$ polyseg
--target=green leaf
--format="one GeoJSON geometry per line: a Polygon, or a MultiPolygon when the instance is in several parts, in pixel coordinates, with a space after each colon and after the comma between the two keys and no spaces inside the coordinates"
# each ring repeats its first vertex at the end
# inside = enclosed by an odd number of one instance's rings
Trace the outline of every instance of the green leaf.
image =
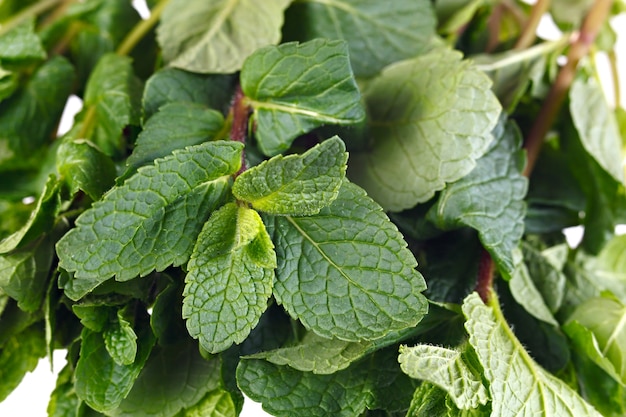
{"type": "Polygon", "coordinates": [[[550,6],[550,12],[557,23],[567,30],[581,26],[584,18],[593,4],[593,0],[554,0],[550,6]]]}
{"type": "Polygon", "coordinates": [[[513,275],[515,268],[512,252],[518,245],[524,231],[525,206],[523,201],[527,188],[527,180],[521,173],[525,163],[525,155],[521,148],[521,136],[515,125],[507,122],[505,126],[501,123],[495,132],[496,139],[491,145],[486,154],[477,161],[476,166],[468,175],[447,187],[441,194],[436,205],[429,212],[430,219],[436,222],[441,227],[468,226],[477,230],[482,243],[492,256],[503,274],[508,278],[513,275]]]}
{"type": "Polygon", "coordinates": [[[214,353],[225,350],[233,343],[239,343],[243,341],[258,322],[261,315],[267,307],[268,300],[271,295],[276,261],[273,245],[257,212],[248,208],[229,203],[214,213],[202,229],[188,265],[182,313],[187,322],[187,328],[191,336],[199,339],[201,346],[209,352],[214,353]]]}
{"type": "Polygon", "coordinates": [[[624,174],[621,155],[618,151],[621,147],[621,138],[615,115],[608,105],[601,87],[595,79],[591,78],[586,82],[579,79],[575,80],[570,90],[570,110],[573,122],[579,134],[583,148],[596,160],[598,164],[618,182],[624,183],[624,174]]]}
{"type": "Polygon", "coordinates": [[[80,320],[81,324],[86,328],[95,332],[102,332],[115,314],[114,307],[101,303],[83,302],[72,305],[72,311],[80,320]]]}
{"type": "Polygon", "coordinates": [[[91,73],[86,88],[84,100],[85,111],[81,120],[86,131],[86,138],[94,143],[106,154],[110,156],[120,154],[125,147],[121,139],[124,127],[130,124],[139,125],[139,118],[141,83],[135,76],[133,72],[131,59],[115,54],[106,54],[99,61],[91,73]]]}
{"type": "Polygon", "coordinates": [[[201,104],[191,103],[171,103],[165,105],[145,123],[143,130],[137,138],[133,152],[126,162],[130,167],[135,168],[150,163],[155,159],[165,157],[175,150],[184,148],[188,146],[197,145],[212,139],[222,130],[224,123],[222,114],[201,104]]]}
{"type": "Polygon", "coordinates": [[[208,393],[200,402],[178,414],[176,417],[202,417],[209,416],[232,417],[236,417],[239,415],[236,408],[230,393],[223,389],[217,389],[208,393]]]}
{"type": "Polygon", "coordinates": [[[626,388],[609,375],[586,356],[574,356],[575,368],[577,378],[582,392],[587,400],[605,417],[623,417],[626,413],[626,388]]]}
{"type": "Polygon", "coordinates": [[[368,191],[369,195],[386,209],[396,211],[406,209],[428,200],[448,183],[453,182],[467,175],[476,166],[476,159],[484,154],[493,138],[491,131],[496,124],[500,111],[500,105],[490,89],[490,79],[466,61],[462,61],[459,52],[440,49],[413,59],[393,64],[385,69],[367,85],[364,94],[367,105],[373,144],[369,151],[352,155],[349,176],[368,191]]]}
{"type": "Polygon", "coordinates": [[[437,16],[439,23],[438,31],[447,34],[454,33],[470,23],[476,12],[488,0],[437,0],[435,4],[437,16]]]}
{"type": "Polygon", "coordinates": [[[0,102],[12,95],[14,91],[18,88],[19,84],[18,76],[15,72],[11,71],[5,69],[0,66],[0,102]]]}
{"type": "Polygon", "coordinates": [[[594,297],[581,304],[568,319],[563,329],[574,342],[575,346],[611,376],[623,385],[626,385],[626,307],[616,299],[607,297],[594,297]]]}
{"type": "Polygon", "coordinates": [[[274,287],[274,296],[287,310],[292,317],[300,319],[306,327],[325,337],[349,341],[374,340],[392,331],[415,326],[427,311],[427,301],[420,293],[426,288],[422,276],[415,270],[416,262],[401,235],[376,203],[366,196],[364,190],[344,180],[337,199],[316,216],[296,217],[286,216],[264,217],[276,248],[278,265],[274,287]]]}
{"type": "Polygon", "coordinates": [[[233,193],[237,199],[251,203],[256,210],[275,215],[310,215],[317,214],[324,207],[328,206],[337,196],[345,174],[348,155],[345,151],[345,146],[342,140],[335,136],[310,149],[302,155],[292,155],[285,157],[279,155],[244,172],[237,178],[233,186],[233,193]]]}
{"type": "Polygon", "coordinates": [[[0,103],[0,161],[0,172],[18,168],[23,168],[42,165],[39,157],[43,154],[43,145],[47,143],[55,130],[60,119],[67,99],[73,87],[74,81],[74,71],[72,66],[66,59],[56,55],[37,69],[22,89],[0,103]]]}
{"type": "Polygon", "coordinates": [[[57,153],[56,167],[61,179],[65,181],[69,186],[72,196],[80,190],[84,191],[90,197],[95,201],[99,200],[106,190],[107,190],[113,185],[117,175],[115,166],[112,160],[101,152],[91,142],[82,139],[64,140],[58,148],[57,153]]]}
{"type": "Polygon", "coordinates": [[[0,58],[3,62],[37,60],[42,60],[46,58],[46,52],[43,47],[41,41],[35,32],[35,19],[31,18],[8,32],[0,36],[0,58]]]}
{"type": "Polygon", "coordinates": [[[3,401],[19,384],[26,373],[34,370],[41,357],[45,356],[45,343],[43,331],[39,326],[31,326],[25,330],[14,335],[7,340],[4,344],[0,344],[0,401],[3,401]]]}
{"type": "Polygon", "coordinates": [[[69,298],[78,299],[112,276],[122,281],[145,275],[155,269],[161,271],[171,264],[180,265],[187,261],[200,229],[210,213],[222,200],[229,186],[230,176],[240,168],[242,144],[222,141],[207,143],[175,152],[170,156],[155,161],[154,165],[143,167],[122,185],[114,188],[77,219],[76,226],[57,243],[57,251],[61,267],[76,274],[64,289],[69,298]]]}
{"type": "Polygon", "coordinates": [[[400,346],[399,362],[402,370],[412,378],[426,380],[446,390],[459,409],[472,409],[488,403],[489,397],[487,390],[483,384],[479,373],[467,364],[462,351],[429,345],[419,345],[412,347],[400,346]]]}
{"type": "Polygon", "coordinates": [[[600,417],[599,413],[563,382],[537,365],[517,339],[503,317],[497,305],[497,300],[492,301],[493,307],[483,304],[478,295],[474,293],[465,298],[462,310],[467,318],[466,326],[469,336],[469,342],[474,348],[484,370],[484,376],[488,382],[492,408],[492,415],[502,416],[523,415],[573,417],[595,416],[600,417]]]}
{"type": "Polygon", "coordinates": [[[135,360],[137,353],[137,336],[130,323],[124,318],[121,309],[117,311],[117,318],[104,329],[103,336],[105,346],[107,351],[113,360],[119,365],[131,365],[135,360]]]}
{"type": "Polygon", "coordinates": [[[206,1],[172,0],[164,9],[157,32],[158,40],[163,52],[164,60],[171,66],[198,73],[231,73],[239,70],[247,56],[259,48],[271,44],[276,44],[281,39],[280,29],[283,24],[283,12],[292,0],[266,0],[262,3],[252,0],[214,0],[206,1]]]}
{"type": "Polygon", "coordinates": [[[428,382],[423,382],[416,390],[414,394],[411,406],[406,414],[406,417],[487,417],[491,414],[488,406],[482,406],[479,408],[467,410],[459,410],[444,390],[428,382]]]}
{"type": "Polygon", "coordinates": [[[296,137],[324,124],[343,125],[356,124],[364,118],[364,111],[360,99],[360,93],[353,76],[349,60],[346,42],[323,39],[317,39],[300,44],[293,42],[259,49],[246,59],[241,72],[241,87],[246,97],[245,102],[253,107],[253,118],[256,124],[255,134],[260,149],[266,156],[272,156],[287,150],[296,137]]]}
{"type": "Polygon", "coordinates": [[[73,367],[68,363],[59,373],[57,378],[56,385],[50,396],[50,399],[47,408],[48,417],[79,417],[77,413],[80,401],[75,393],[74,386],[72,379],[73,375],[73,367]]]}
{"type": "Polygon", "coordinates": [[[84,328],[81,335],[82,340],[79,357],[75,371],[75,389],[78,397],[96,411],[107,412],[116,409],[131,390],[151,351],[155,341],[154,337],[148,328],[140,331],[138,337],[138,349],[135,361],[127,365],[120,365],[111,357],[106,348],[102,333],[94,332],[84,328]]]}
{"type": "Polygon", "coordinates": [[[596,274],[611,280],[622,281],[622,282],[626,281],[626,235],[620,235],[612,238],[604,247],[598,255],[592,262],[590,267],[596,274]]]}
{"type": "Polygon", "coordinates": [[[401,0],[385,3],[374,0],[365,1],[357,0],[296,0],[288,10],[283,31],[294,40],[307,41],[316,38],[343,39],[348,42],[352,66],[356,75],[362,77],[370,77],[387,65],[400,60],[413,57],[424,51],[435,32],[436,21],[432,5],[428,0],[409,1],[401,0]]]}
{"type": "Polygon", "coordinates": [[[530,276],[535,286],[540,293],[546,305],[553,314],[560,308],[564,295],[566,282],[566,278],[562,272],[563,266],[562,259],[564,263],[568,250],[566,244],[557,245],[540,252],[523,242],[522,247],[525,262],[530,276]]]}
{"type": "Polygon", "coordinates": [[[109,413],[115,417],[168,417],[173,416],[181,410],[197,404],[205,395],[218,387],[220,375],[219,376],[220,358],[216,357],[206,360],[200,355],[196,343],[184,342],[166,347],[160,347],[154,350],[134,384],[133,388],[117,409],[109,413]]]}
{"type": "Polygon", "coordinates": [[[167,346],[178,343],[181,338],[187,337],[187,331],[182,316],[182,283],[174,281],[166,286],[157,296],[153,305],[150,320],[151,326],[160,346],[167,346]]]}
{"type": "Polygon", "coordinates": [[[233,93],[234,77],[230,75],[218,75],[214,74],[206,75],[190,73],[174,68],[163,68],[152,75],[146,83],[142,99],[143,105],[144,118],[148,119],[167,103],[183,102],[203,104],[209,108],[222,109],[229,101],[233,93]]]}

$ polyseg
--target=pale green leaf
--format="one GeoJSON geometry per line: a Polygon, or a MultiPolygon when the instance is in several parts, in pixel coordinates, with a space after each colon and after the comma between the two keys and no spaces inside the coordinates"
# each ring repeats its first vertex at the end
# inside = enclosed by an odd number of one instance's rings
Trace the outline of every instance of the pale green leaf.
{"type": "Polygon", "coordinates": [[[431,2],[427,0],[395,0],[391,2],[381,2],[377,0],[296,0],[287,11],[284,32],[295,40],[305,41],[317,38],[343,39],[348,42],[352,66],[356,76],[367,77],[375,74],[388,64],[415,56],[424,50],[435,33],[436,20],[431,2]]]}
{"type": "Polygon", "coordinates": [[[435,6],[439,23],[438,31],[449,34],[457,32],[463,27],[469,25],[477,10],[489,0],[439,0],[435,2],[435,6]]]}
{"type": "Polygon", "coordinates": [[[20,383],[26,373],[34,370],[38,363],[40,358],[45,356],[45,343],[43,331],[39,326],[31,326],[25,330],[10,337],[0,348],[0,401],[3,401],[20,383]]]}
{"type": "Polygon", "coordinates": [[[12,95],[14,91],[18,88],[19,84],[19,80],[18,75],[16,72],[5,69],[0,65],[0,102],[12,95]]]}
{"type": "Polygon", "coordinates": [[[253,118],[256,123],[255,135],[260,149],[265,155],[272,156],[287,150],[296,137],[317,127],[328,124],[337,125],[348,125],[357,123],[365,117],[360,94],[352,73],[348,56],[347,44],[343,41],[318,39],[299,44],[294,42],[259,49],[245,61],[241,74],[241,87],[246,97],[245,102],[253,107],[253,118]]]}
{"type": "Polygon", "coordinates": [[[626,281],[626,235],[620,235],[613,238],[607,243],[598,255],[596,259],[592,261],[591,268],[598,274],[609,279],[622,281],[626,281]]]}
{"type": "Polygon", "coordinates": [[[233,186],[233,194],[239,199],[250,203],[257,210],[276,215],[309,215],[316,214],[324,207],[329,205],[337,196],[345,174],[348,155],[345,151],[345,146],[341,139],[335,136],[310,149],[302,155],[290,155],[286,157],[279,155],[248,170],[238,176],[233,186]]]}
{"type": "Polygon", "coordinates": [[[467,175],[458,181],[448,186],[441,194],[436,205],[429,212],[430,218],[442,227],[451,227],[461,225],[470,226],[478,231],[480,240],[493,257],[501,272],[508,278],[513,275],[515,268],[513,257],[513,251],[518,245],[524,231],[525,204],[523,200],[527,189],[527,180],[521,173],[525,163],[525,155],[521,148],[521,136],[516,126],[510,123],[501,123],[494,133],[496,138],[487,151],[476,163],[476,167],[467,175]]]}
{"type": "Polygon", "coordinates": [[[222,417],[237,417],[239,414],[236,409],[234,402],[229,392],[223,389],[217,389],[208,393],[200,402],[189,408],[184,410],[175,417],[205,417],[209,416],[222,417]]]}
{"type": "Polygon", "coordinates": [[[35,18],[29,18],[23,23],[6,33],[0,36],[0,60],[5,61],[42,60],[46,58],[46,53],[40,39],[35,32],[35,18]]]}
{"type": "Polygon", "coordinates": [[[164,59],[169,65],[189,71],[201,73],[231,73],[240,70],[246,57],[259,48],[271,44],[277,44],[281,37],[280,29],[283,24],[283,12],[292,0],[265,0],[261,2],[254,0],[171,0],[164,10],[156,33],[163,52],[164,59]]]}
{"type": "Polygon", "coordinates": [[[229,187],[230,176],[240,168],[242,144],[222,141],[211,142],[177,151],[165,158],[156,160],[154,165],[143,167],[122,185],[114,188],[77,219],[76,226],[56,244],[61,267],[76,274],[65,287],[66,294],[73,299],[80,298],[104,281],[113,276],[122,281],[131,279],[138,275],[145,275],[155,269],[161,271],[171,264],[180,265],[187,262],[197,236],[210,213],[222,200],[229,187]]]}
{"type": "Polygon", "coordinates": [[[202,347],[211,353],[222,351],[234,343],[242,342],[258,322],[267,305],[268,300],[271,295],[276,261],[273,245],[257,212],[248,208],[229,203],[212,214],[199,235],[188,265],[182,315],[187,321],[187,326],[190,336],[198,338],[202,347]]]}
{"type": "Polygon", "coordinates": [[[420,294],[425,288],[423,277],[415,269],[416,261],[396,227],[391,223],[378,204],[371,200],[358,186],[344,181],[338,197],[331,205],[322,209],[318,215],[298,217],[284,216],[266,216],[265,220],[276,247],[278,265],[274,287],[274,295],[293,317],[300,319],[304,325],[322,336],[349,341],[374,340],[392,331],[415,326],[427,311],[427,300],[420,294]]]}
{"type": "Polygon", "coordinates": [[[399,62],[384,69],[381,74],[370,82],[364,92],[367,105],[373,144],[369,151],[352,155],[349,176],[368,191],[369,195],[386,209],[397,211],[413,207],[418,203],[426,201],[449,183],[464,177],[475,167],[477,158],[484,154],[493,138],[491,132],[496,124],[501,107],[490,89],[491,81],[467,61],[462,61],[459,53],[448,50],[440,49],[410,60],[399,62]]]}
{"type": "Polygon", "coordinates": [[[480,375],[464,362],[463,351],[428,345],[418,345],[413,347],[401,346],[399,358],[401,369],[411,377],[428,381],[446,390],[459,409],[472,409],[488,403],[489,395],[481,380],[480,375]]]}
{"type": "Polygon", "coordinates": [[[570,90],[570,110],[573,122],[578,132],[583,147],[595,160],[599,165],[617,181],[621,183],[624,181],[624,172],[622,164],[622,156],[620,152],[622,142],[615,115],[608,105],[601,87],[595,79],[591,78],[587,81],[577,79],[573,84],[570,90]]]}
{"type": "MultiPolygon", "coordinates": [[[[491,399],[492,415],[504,417],[509,416],[583,417],[587,416],[600,417],[599,413],[564,382],[541,368],[528,354],[504,319],[497,305],[493,307],[485,305],[477,294],[473,293],[466,298],[463,305],[463,312],[467,318],[466,327],[469,334],[469,342],[474,348],[484,370],[484,376],[488,382],[491,399]]],[[[494,303],[498,303],[494,296],[494,303]]]]}
{"type": "Polygon", "coordinates": [[[188,146],[197,145],[212,140],[223,127],[224,121],[222,114],[201,104],[191,103],[170,103],[161,107],[157,113],[147,121],[143,130],[137,138],[133,152],[127,160],[127,165],[134,168],[150,163],[155,159],[164,157],[177,149],[182,149],[188,146]]]}
{"type": "Polygon", "coordinates": [[[137,336],[129,322],[122,316],[122,310],[118,310],[116,320],[105,328],[103,334],[104,343],[107,351],[113,360],[119,365],[131,365],[135,360],[137,352],[137,336]]]}
{"type": "Polygon", "coordinates": [[[489,417],[490,413],[488,405],[473,409],[465,410],[458,409],[447,393],[442,389],[428,382],[423,382],[415,391],[410,407],[406,414],[406,417],[489,417]]]}

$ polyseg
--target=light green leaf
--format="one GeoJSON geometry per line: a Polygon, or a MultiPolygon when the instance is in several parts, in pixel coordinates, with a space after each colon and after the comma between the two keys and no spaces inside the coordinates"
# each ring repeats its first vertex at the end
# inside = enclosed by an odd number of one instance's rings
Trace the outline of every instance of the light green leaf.
{"type": "Polygon", "coordinates": [[[459,409],[472,409],[488,403],[489,397],[487,390],[482,383],[480,374],[465,363],[462,351],[427,345],[419,345],[412,347],[400,346],[399,362],[402,370],[412,378],[426,380],[446,390],[459,409]]]}
{"type": "Polygon", "coordinates": [[[595,160],[598,164],[618,182],[624,183],[624,172],[622,164],[622,156],[620,152],[622,142],[615,115],[608,105],[600,85],[591,77],[587,82],[580,79],[575,80],[570,90],[570,110],[574,124],[578,132],[583,147],[595,160]]]}
{"type": "Polygon", "coordinates": [[[240,168],[242,145],[238,143],[221,141],[207,143],[177,151],[165,158],[156,160],[154,165],[143,167],[122,185],[114,188],[77,219],[76,226],[56,244],[61,267],[75,273],[64,289],[71,299],[79,299],[101,283],[113,276],[122,281],[145,275],[155,269],[161,271],[171,264],[180,265],[187,261],[200,229],[210,213],[222,200],[229,187],[230,176],[240,168]]]}
{"type": "Polygon", "coordinates": [[[111,323],[104,329],[103,336],[106,349],[113,360],[119,365],[131,365],[135,360],[137,352],[137,336],[129,322],[122,316],[122,310],[118,310],[116,320],[111,323]]]}
{"type": "Polygon", "coordinates": [[[224,120],[222,114],[217,111],[208,108],[201,104],[191,103],[171,103],[165,105],[145,123],[143,130],[137,138],[133,152],[127,160],[127,165],[134,168],[150,163],[155,159],[164,157],[177,149],[182,149],[188,146],[197,145],[210,140],[223,128],[224,120]]]}
{"type": "Polygon", "coordinates": [[[573,28],[581,26],[584,18],[594,2],[593,0],[554,0],[550,5],[550,12],[557,23],[565,27],[566,30],[570,30],[573,28]]]}
{"type": "Polygon", "coordinates": [[[182,315],[187,321],[187,328],[191,337],[198,338],[202,347],[211,353],[223,351],[233,343],[239,343],[243,341],[258,322],[267,305],[268,300],[272,293],[272,286],[276,261],[273,245],[257,212],[248,208],[229,203],[214,213],[202,229],[188,265],[182,315]]]}
{"type": "Polygon", "coordinates": [[[436,205],[429,212],[429,218],[437,223],[441,228],[461,225],[470,226],[478,231],[480,240],[493,257],[499,268],[507,279],[513,275],[515,268],[512,252],[518,245],[524,231],[525,205],[523,201],[527,188],[527,180],[521,173],[525,163],[525,155],[521,148],[521,136],[516,126],[511,123],[501,123],[495,131],[496,140],[492,143],[486,154],[476,162],[476,166],[468,175],[447,187],[441,194],[436,205]]]}
{"type": "Polygon", "coordinates": [[[435,2],[436,11],[439,24],[438,31],[444,33],[450,34],[456,32],[461,28],[469,24],[478,9],[489,0],[439,0],[435,2]]]}
{"type": "Polygon", "coordinates": [[[423,382],[415,391],[411,405],[405,417],[487,417],[491,415],[488,405],[478,408],[466,410],[459,410],[446,392],[435,385],[428,382],[423,382]]]}
{"type": "Polygon", "coordinates": [[[415,326],[427,311],[427,300],[420,294],[425,288],[423,277],[415,269],[416,261],[396,227],[389,220],[380,207],[357,186],[345,181],[336,200],[315,216],[266,216],[265,220],[276,247],[278,265],[274,287],[274,295],[293,317],[300,319],[306,327],[325,337],[349,341],[374,340],[392,331],[415,326]]]}
{"type": "Polygon", "coordinates": [[[240,414],[237,411],[230,393],[223,389],[217,389],[208,393],[200,402],[189,408],[184,410],[175,417],[204,417],[208,416],[231,417],[236,417],[240,414]]]}
{"type": "Polygon", "coordinates": [[[176,415],[181,409],[191,407],[203,398],[207,392],[217,389],[220,379],[220,360],[218,356],[206,361],[198,351],[197,344],[188,342],[155,349],[142,370],[134,384],[133,388],[117,409],[113,410],[110,414],[115,417],[168,417],[176,415]]]}
{"type": "Polygon", "coordinates": [[[489,88],[491,84],[489,78],[466,61],[462,61],[460,53],[441,49],[412,59],[391,65],[369,83],[364,93],[370,120],[370,132],[374,142],[369,151],[352,155],[349,176],[368,191],[369,195],[386,209],[396,211],[406,209],[428,200],[448,183],[453,182],[467,175],[476,165],[475,160],[484,154],[493,138],[491,132],[496,124],[501,108],[497,100],[489,88]]]}
{"type": "Polygon", "coordinates": [[[613,280],[626,281],[626,235],[620,235],[612,238],[604,247],[598,255],[592,262],[589,269],[591,269],[601,276],[613,280]]]}
{"type": "Polygon", "coordinates": [[[619,301],[613,298],[605,297],[593,297],[580,305],[568,319],[564,329],[580,350],[605,371],[623,385],[626,385],[626,307],[619,301]]]}
{"type": "Polygon", "coordinates": [[[140,82],[133,73],[132,62],[130,58],[111,53],[103,56],[93,70],[87,83],[84,100],[85,111],[83,111],[81,120],[83,124],[88,124],[91,129],[87,131],[85,139],[89,139],[94,143],[107,155],[116,155],[125,150],[125,145],[121,140],[123,128],[130,124],[139,125],[139,117],[141,86],[140,82]]]}
{"type": "Polygon", "coordinates": [[[522,248],[525,262],[530,276],[535,286],[540,293],[546,305],[553,314],[560,308],[563,299],[565,290],[566,279],[562,271],[568,252],[567,244],[556,245],[540,252],[526,243],[522,241],[522,248]]]}
{"type": "Polygon", "coordinates": [[[35,32],[35,18],[29,18],[28,20],[6,33],[0,36],[0,60],[5,61],[41,60],[47,56],[40,39],[35,32]]]}
{"type": "Polygon", "coordinates": [[[395,0],[391,2],[382,2],[375,0],[296,0],[287,11],[284,32],[294,40],[307,41],[316,38],[343,39],[348,42],[352,66],[356,76],[368,77],[377,73],[385,66],[394,62],[416,56],[426,48],[435,32],[436,20],[431,2],[427,0],[395,0]]]}
{"type": "Polygon", "coordinates": [[[255,134],[260,149],[266,156],[272,156],[287,150],[296,137],[324,124],[347,125],[358,123],[365,117],[359,91],[351,70],[346,42],[317,39],[301,44],[293,42],[259,49],[246,60],[241,71],[241,87],[246,97],[245,102],[253,107],[253,117],[256,124],[255,134]]]}
{"type": "Polygon", "coordinates": [[[26,373],[34,370],[38,363],[40,358],[44,356],[46,351],[43,331],[40,327],[35,325],[10,337],[0,348],[0,401],[3,401],[19,384],[26,373]]]}
{"type": "Polygon", "coordinates": [[[342,140],[335,136],[310,149],[302,155],[290,155],[286,157],[279,155],[248,170],[238,176],[233,186],[233,193],[238,199],[251,203],[254,208],[263,212],[276,215],[311,215],[316,214],[324,207],[329,205],[337,196],[345,174],[348,155],[345,151],[345,146],[342,140]]]}
{"type": "Polygon", "coordinates": [[[18,88],[19,84],[19,80],[18,75],[16,72],[5,69],[0,66],[0,102],[12,95],[14,91],[18,88]]]}
{"type": "Polygon", "coordinates": [[[198,73],[232,73],[239,70],[247,56],[259,48],[271,44],[277,44],[281,37],[280,29],[283,24],[283,12],[292,0],[265,0],[261,2],[254,0],[172,0],[164,9],[157,32],[158,41],[163,51],[164,60],[171,66],[198,73]]]}
{"type": "Polygon", "coordinates": [[[555,377],[536,364],[515,336],[505,320],[494,296],[492,300],[493,306],[488,306],[483,303],[477,294],[473,293],[466,298],[462,308],[467,319],[466,328],[469,334],[469,342],[474,348],[484,370],[484,376],[488,382],[493,416],[522,416],[531,415],[536,416],[583,417],[587,416],[600,417],[599,413],[585,401],[563,381],[555,377]]]}

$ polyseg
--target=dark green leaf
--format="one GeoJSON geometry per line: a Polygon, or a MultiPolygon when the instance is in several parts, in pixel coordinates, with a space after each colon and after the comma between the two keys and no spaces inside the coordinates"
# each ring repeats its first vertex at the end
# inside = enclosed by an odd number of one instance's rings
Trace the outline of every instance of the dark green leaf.
{"type": "Polygon", "coordinates": [[[19,384],[26,373],[34,370],[40,358],[45,355],[45,343],[43,331],[39,326],[31,326],[25,330],[14,335],[3,344],[0,344],[0,401],[3,401],[19,384]]]}
{"type": "Polygon", "coordinates": [[[86,328],[94,332],[102,332],[115,315],[115,308],[102,302],[94,303],[84,302],[72,305],[72,311],[80,320],[82,325],[86,328]]]}
{"type": "Polygon", "coordinates": [[[154,303],[150,321],[153,332],[157,338],[160,346],[168,346],[176,343],[182,338],[187,337],[187,331],[183,320],[181,307],[182,303],[182,285],[177,282],[170,282],[158,295],[154,303]]]}
{"type": "Polygon", "coordinates": [[[623,417],[626,413],[626,388],[610,376],[592,361],[584,356],[574,356],[574,361],[582,395],[606,417],[623,417]]]}
{"type": "Polygon", "coordinates": [[[31,18],[8,32],[0,36],[0,58],[3,62],[37,60],[41,60],[46,58],[46,53],[42,46],[41,41],[35,32],[35,19],[31,18]]]}
{"type": "MultiPolygon", "coordinates": [[[[561,270],[563,265],[556,264],[552,258],[535,249],[528,244],[522,243],[524,259],[527,266],[529,275],[537,289],[541,294],[546,304],[553,314],[560,308],[564,295],[566,279],[561,270]]],[[[554,252],[559,251],[565,256],[567,256],[567,247],[564,245],[546,250],[554,252]]]]}
{"type": "Polygon", "coordinates": [[[156,161],[154,165],[143,167],[122,185],[114,188],[76,220],[77,227],[73,229],[57,243],[57,252],[62,268],[76,273],[65,287],[66,294],[73,299],[81,298],[98,285],[114,275],[121,281],[148,274],[152,270],[162,270],[171,264],[180,265],[187,261],[198,233],[209,214],[222,200],[225,192],[229,187],[230,176],[240,168],[242,144],[224,141],[207,143],[175,152],[170,156],[156,161]]]}
{"type": "Polygon", "coordinates": [[[364,118],[364,111],[360,99],[360,93],[353,77],[348,56],[347,44],[342,41],[317,39],[300,44],[294,42],[259,49],[246,59],[241,72],[241,87],[246,97],[245,102],[253,107],[253,118],[256,124],[255,134],[260,149],[265,155],[272,156],[287,150],[296,137],[324,124],[343,125],[356,124],[364,118]]]}
{"type": "Polygon", "coordinates": [[[78,417],[78,410],[80,401],[77,396],[74,390],[74,385],[72,380],[73,374],[73,369],[70,364],[66,364],[57,377],[56,386],[51,394],[47,409],[48,417],[78,417]]]}

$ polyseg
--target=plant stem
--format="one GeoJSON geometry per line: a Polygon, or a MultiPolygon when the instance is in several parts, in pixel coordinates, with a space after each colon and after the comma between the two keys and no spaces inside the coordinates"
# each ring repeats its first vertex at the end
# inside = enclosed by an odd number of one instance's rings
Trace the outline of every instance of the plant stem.
{"type": "Polygon", "coordinates": [[[12,17],[8,20],[4,24],[0,25],[0,36],[4,35],[28,19],[43,12],[66,0],[42,0],[24,9],[12,17]]]}
{"type": "MultiPolygon", "coordinates": [[[[249,117],[251,109],[249,105],[244,102],[245,96],[240,85],[237,85],[234,96],[231,108],[232,116],[232,123],[230,139],[245,144],[247,138],[249,117]]],[[[247,169],[244,152],[242,152],[242,156],[241,167],[239,171],[236,175],[239,175],[247,169]]]]}
{"type": "Polygon", "coordinates": [[[136,25],[131,32],[130,31],[115,52],[119,55],[128,55],[134,48],[152,28],[159,20],[162,13],[169,0],[161,0],[151,11],[150,16],[145,20],[143,20],[136,25]]]}
{"type": "Polygon", "coordinates": [[[483,248],[480,257],[478,271],[478,277],[475,290],[480,296],[484,303],[488,303],[491,298],[495,268],[495,264],[488,251],[483,248]]]}
{"type": "Polygon", "coordinates": [[[545,137],[553,123],[566,97],[568,91],[575,77],[577,66],[581,58],[587,55],[602,25],[608,17],[612,0],[597,0],[592,7],[585,19],[579,34],[571,46],[567,58],[567,62],[560,70],[544,102],[536,120],[526,138],[524,146],[527,152],[528,162],[523,174],[528,177],[534,167],[545,137]]]}
{"type": "Polygon", "coordinates": [[[514,47],[514,49],[525,49],[532,45],[536,37],[537,28],[543,15],[548,11],[550,4],[550,0],[538,0],[533,7],[529,19],[526,23],[520,37],[514,47]]]}
{"type": "Polygon", "coordinates": [[[612,77],[613,85],[613,89],[615,108],[621,107],[621,89],[620,76],[619,71],[617,65],[617,59],[616,55],[615,50],[611,49],[608,53],[609,64],[612,77]]]}

